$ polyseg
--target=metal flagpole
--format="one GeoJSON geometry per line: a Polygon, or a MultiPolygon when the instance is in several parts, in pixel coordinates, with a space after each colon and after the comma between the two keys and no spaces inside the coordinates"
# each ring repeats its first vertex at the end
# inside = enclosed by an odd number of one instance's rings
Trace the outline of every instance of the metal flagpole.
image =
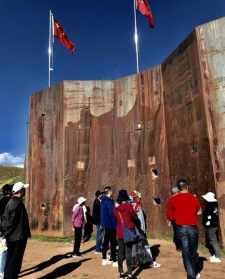
{"type": "Polygon", "coordinates": [[[53,42],[53,16],[51,12],[51,9],[49,12],[49,38],[48,55],[49,60],[48,67],[48,86],[50,89],[51,83],[51,71],[53,71],[52,65],[53,63],[53,44],[52,46],[53,42]]]}
{"type": "Polygon", "coordinates": [[[134,29],[134,39],[135,45],[136,59],[137,73],[141,72],[139,70],[139,49],[138,42],[139,44],[138,35],[137,23],[136,10],[136,0],[134,0],[134,26],[135,24],[134,29]]]}

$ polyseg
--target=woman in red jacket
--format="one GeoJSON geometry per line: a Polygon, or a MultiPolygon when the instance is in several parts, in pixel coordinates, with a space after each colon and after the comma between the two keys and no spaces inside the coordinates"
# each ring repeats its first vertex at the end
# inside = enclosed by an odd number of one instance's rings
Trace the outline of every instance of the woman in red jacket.
{"type": "Polygon", "coordinates": [[[123,237],[123,228],[124,226],[129,229],[134,229],[137,218],[136,214],[132,206],[129,202],[130,199],[126,190],[120,190],[119,192],[117,201],[119,205],[114,209],[114,213],[116,218],[117,226],[117,235],[119,248],[118,259],[118,269],[120,274],[120,278],[124,278],[123,263],[124,259],[126,259],[127,266],[128,272],[128,278],[133,278],[132,275],[132,243],[125,244],[123,237]]]}

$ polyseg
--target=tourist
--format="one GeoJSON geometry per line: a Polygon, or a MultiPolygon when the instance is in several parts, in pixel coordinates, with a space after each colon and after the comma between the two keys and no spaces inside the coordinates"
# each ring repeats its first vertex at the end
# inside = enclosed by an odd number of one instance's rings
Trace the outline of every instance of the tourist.
{"type": "Polygon", "coordinates": [[[117,243],[116,238],[116,222],[114,214],[114,209],[115,205],[113,200],[112,197],[112,193],[113,195],[112,189],[109,185],[104,188],[104,195],[101,202],[101,225],[103,226],[104,230],[104,237],[102,249],[102,265],[104,266],[112,263],[113,267],[117,267],[116,254],[116,247],[117,243]],[[111,253],[111,257],[109,261],[107,258],[107,253],[109,246],[110,243],[111,253]]]}
{"type": "Polygon", "coordinates": [[[176,224],[174,218],[175,217],[171,214],[174,213],[170,210],[170,203],[171,199],[179,193],[179,191],[178,187],[174,186],[171,190],[171,195],[168,199],[166,205],[166,214],[168,222],[169,227],[170,226],[172,225],[173,231],[173,241],[175,245],[177,251],[180,251],[179,239],[178,241],[177,237],[176,224]]]}
{"type": "Polygon", "coordinates": [[[168,217],[172,216],[171,222],[174,221],[176,225],[177,236],[182,254],[184,266],[186,270],[188,279],[194,279],[199,278],[198,269],[198,256],[197,252],[198,246],[198,237],[197,218],[197,214],[201,214],[201,206],[197,198],[190,193],[189,192],[189,185],[186,179],[181,179],[177,182],[177,186],[180,192],[176,195],[170,199],[168,211],[172,213],[167,214],[167,218],[168,217]]]}
{"type": "Polygon", "coordinates": [[[93,231],[93,222],[92,217],[90,211],[90,207],[86,205],[83,205],[84,216],[85,222],[84,226],[83,239],[83,243],[89,241],[92,235],[93,231]]]}
{"type": "Polygon", "coordinates": [[[135,190],[130,193],[131,201],[134,210],[137,216],[139,221],[139,225],[136,227],[138,227],[142,237],[141,238],[134,246],[134,251],[136,251],[133,255],[133,261],[135,265],[139,266],[144,265],[144,266],[148,265],[153,268],[158,268],[161,266],[158,262],[154,261],[153,257],[152,256],[150,247],[148,243],[147,236],[146,213],[145,215],[145,213],[142,206],[142,201],[141,197],[142,197],[141,193],[135,190]]]}
{"type": "Polygon", "coordinates": [[[219,224],[218,209],[218,203],[213,192],[209,192],[204,195],[202,195],[202,196],[206,203],[205,207],[203,211],[203,225],[205,229],[206,239],[206,245],[209,249],[212,255],[209,260],[213,263],[220,263],[221,261],[220,256],[220,249],[218,241],[218,228],[219,224]]]}
{"type": "MultiPolygon", "coordinates": [[[[0,279],[2,279],[4,275],[5,264],[6,262],[7,253],[7,249],[6,240],[3,234],[2,228],[0,226],[0,279]]],[[[5,210],[5,208],[7,204],[10,199],[12,193],[12,189],[13,185],[9,184],[5,184],[2,188],[2,192],[3,196],[0,201],[0,220],[2,220],[2,217],[5,210]]],[[[1,225],[1,221],[0,223],[1,225]]]]}
{"type": "Polygon", "coordinates": [[[102,192],[98,190],[95,194],[95,199],[93,205],[93,210],[92,215],[93,223],[96,227],[96,249],[95,253],[99,255],[102,251],[103,235],[104,231],[102,226],[100,216],[101,218],[101,206],[102,192]]]}
{"type": "Polygon", "coordinates": [[[14,279],[18,278],[22,264],[23,257],[24,253],[27,243],[27,239],[31,236],[29,224],[28,215],[25,207],[23,201],[25,194],[25,189],[30,185],[18,182],[13,185],[12,192],[12,198],[8,202],[5,209],[3,216],[2,223],[2,230],[5,237],[6,237],[8,250],[7,251],[7,257],[6,261],[4,279],[14,279]]]}
{"type": "Polygon", "coordinates": [[[72,257],[77,258],[81,257],[80,248],[82,236],[82,230],[85,223],[83,206],[85,205],[86,200],[87,199],[83,197],[79,197],[76,204],[74,206],[72,210],[72,224],[74,232],[74,247],[72,257]]]}
{"type": "Polygon", "coordinates": [[[135,233],[135,224],[137,221],[137,216],[132,206],[129,201],[130,201],[130,198],[126,190],[120,190],[119,192],[117,201],[119,205],[115,208],[115,214],[117,225],[117,234],[119,250],[118,253],[118,269],[120,276],[122,279],[125,275],[123,268],[123,263],[124,259],[126,259],[127,269],[128,270],[127,274],[128,278],[132,278],[132,249],[133,243],[126,243],[123,233],[124,228],[125,228],[130,231],[133,231],[134,235],[135,233]]]}

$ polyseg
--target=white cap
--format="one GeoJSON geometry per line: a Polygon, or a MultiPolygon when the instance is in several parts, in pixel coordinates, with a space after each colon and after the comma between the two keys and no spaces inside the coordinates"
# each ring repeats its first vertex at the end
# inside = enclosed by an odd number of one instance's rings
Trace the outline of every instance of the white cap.
{"type": "Polygon", "coordinates": [[[29,184],[25,184],[21,182],[18,182],[14,184],[12,190],[13,193],[17,193],[18,192],[24,188],[28,188],[29,186],[29,184]]]}
{"type": "Polygon", "coordinates": [[[202,195],[203,199],[204,199],[208,202],[217,202],[216,197],[215,199],[215,194],[213,192],[209,192],[204,195],[202,195]]]}
{"type": "Polygon", "coordinates": [[[86,201],[87,199],[83,197],[79,197],[77,201],[79,205],[80,205],[86,201]]]}

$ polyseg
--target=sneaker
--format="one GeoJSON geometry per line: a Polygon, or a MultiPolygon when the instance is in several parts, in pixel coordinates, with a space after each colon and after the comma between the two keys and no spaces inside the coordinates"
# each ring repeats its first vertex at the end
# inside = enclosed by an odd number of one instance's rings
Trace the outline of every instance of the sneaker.
{"type": "Polygon", "coordinates": [[[161,264],[160,264],[155,261],[154,261],[152,265],[150,266],[153,268],[157,268],[161,267],[161,264]]]}
{"type": "Polygon", "coordinates": [[[97,251],[95,251],[94,254],[98,255],[103,254],[101,252],[97,251]]]}
{"type": "Polygon", "coordinates": [[[112,264],[112,262],[106,259],[103,259],[102,262],[103,267],[104,266],[112,264]]]}
{"type": "Polygon", "coordinates": [[[221,263],[221,259],[214,256],[210,258],[210,262],[213,263],[221,263]]]}
{"type": "Polygon", "coordinates": [[[199,279],[201,276],[199,272],[196,276],[196,279],[199,279]]]}
{"type": "Polygon", "coordinates": [[[74,254],[73,253],[72,258],[81,258],[83,257],[79,254],[74,254]]]}
{"type": "Polygon", "coordinates": [[[123,272],[121,272],[119,276],[119,279],[125,278],[125,275],[127,275],[123,272]]]}
{"type": "Polygon", "coordinates": [[[118,268],[118,262],[113,262],[112,265],[113,267],[118,268]]]}

